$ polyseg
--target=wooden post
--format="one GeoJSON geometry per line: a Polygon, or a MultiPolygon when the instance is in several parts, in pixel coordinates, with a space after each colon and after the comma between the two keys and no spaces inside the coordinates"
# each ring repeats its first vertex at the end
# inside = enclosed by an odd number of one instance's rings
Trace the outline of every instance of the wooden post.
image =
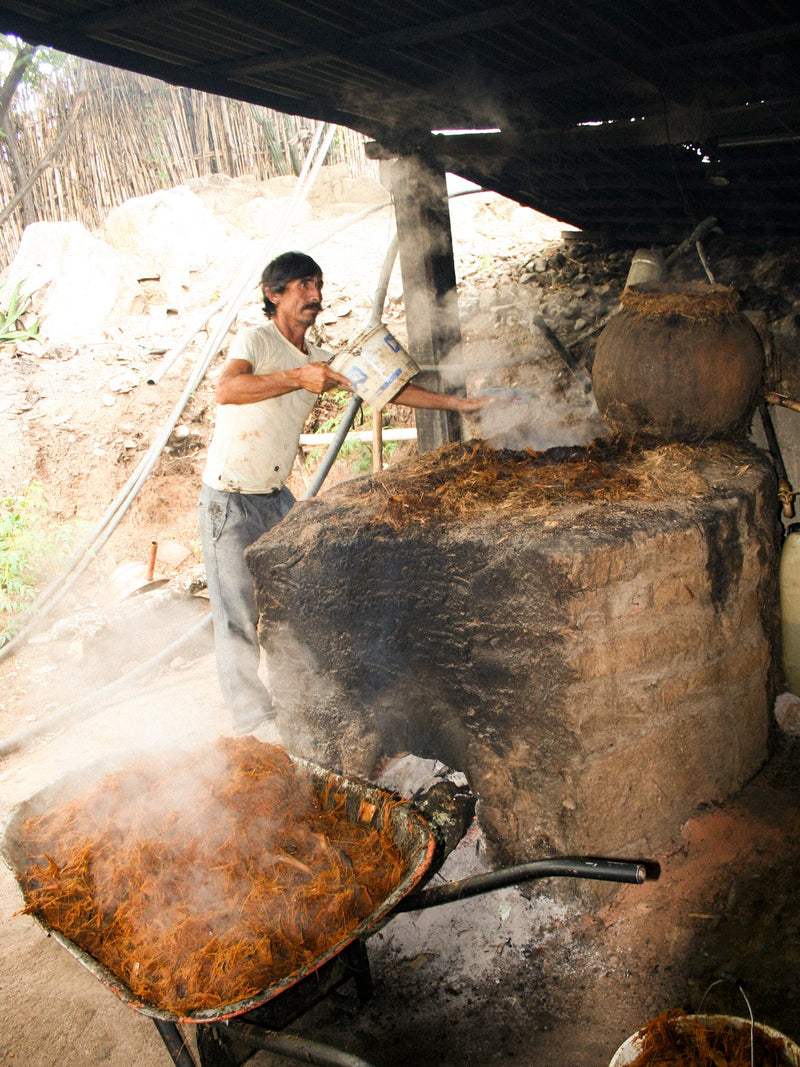
{"type": "MultiPolygon", "coordinates": [[[[396,214],[400,262],[410,355],[420,366],[436,366],[461,345],[461,333],[456,290],[456,280],[445,171],[416,156],[399,158],[391,165],[390,179],[396,214]]],[[[433,410],[415,410],[419,451],[427,451],[460,439],[460,417],[457,413],[433,410]]],[[[452,388],[444,388],[438,371],[423,371],[414,380],[418,385],[438,391],[453,392],[452,388]]]]}
{"type": "Polygon", "coordinates": [[[383,445],[382,422],[381,412],[373,410],[372,417],[372,467],[374,474],[383,470],[383,445]]]}

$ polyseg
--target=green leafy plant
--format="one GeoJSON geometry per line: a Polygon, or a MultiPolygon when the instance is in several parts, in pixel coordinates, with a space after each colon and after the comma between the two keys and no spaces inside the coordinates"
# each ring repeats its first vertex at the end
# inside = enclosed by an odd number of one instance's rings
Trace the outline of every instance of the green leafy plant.
{"type": "Polygon", "coordinates": [[[22,296],[19,282],[12,289],[5,306],[0,305],[0,345],[34,339],[38,334],[41,320],[37,317],[32,324],[26,326],[22,317],[28,312],[31,302],[31,296],[22,296]]]}
{"type": "Polygon", "coordinates": [[[8,642],[16,631],[15,618],[35,599],[38,587],[49,578],[56,560],[63,556],[68,547],[69,532],[59,525],[54,524],[49,514],[42,485],[34,481],[18,499],[10,496],[0,500],[0,614],[7,620],[0,630],[0,646],[8,642]]]}
{"type": "MultiPolygon", "coordinates": [[[[371,448],[368,443],[356,440],[345,440],[338,453],[337,460],[352,464],[355,470],[360,473],[369,469],[371,465],[371,448]]],[[[319,425],[317,432],[322,433],[334,433],[339,428],[340,418],[332,418],[322,421],[319,425]]],[[[316,462],[323,458],[329,446],[324,445],[308,449],[307,461],[316,462]]]]}

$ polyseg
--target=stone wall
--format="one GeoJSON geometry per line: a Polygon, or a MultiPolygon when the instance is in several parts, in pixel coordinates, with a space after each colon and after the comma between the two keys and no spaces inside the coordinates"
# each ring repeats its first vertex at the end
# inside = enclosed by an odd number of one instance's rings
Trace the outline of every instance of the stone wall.
{"type": "Polygon", "coordinates": [[[534,506],[477,508],[447,522],[435,513],[395,530],[380,519],[387,500],[414,490],[418,461],[336,487],[318,499],[302,503],[247,555],[257,585],[261,636],[282,732],[291,750],[346,772],[371,775],[382,756],[408,750],[464,771],[478,799],[478,818],[497,862],[517,862],[544,854],[642,855],[666,843],[698,805],[732,795],[765,761],[775,681],[776,593],[778,517],[773,474],[761,451],[728,443],[693,449],[672,445],[670,455],[686,468],[685,490],[641,493],[634,477],[629,493],[563,499],[534,506]]]}

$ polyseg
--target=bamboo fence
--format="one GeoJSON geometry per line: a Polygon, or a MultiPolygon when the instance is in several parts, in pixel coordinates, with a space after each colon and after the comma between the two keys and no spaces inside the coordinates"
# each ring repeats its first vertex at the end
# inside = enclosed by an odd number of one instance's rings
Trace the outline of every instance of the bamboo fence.
{"type": "MultiPolygon", "coordinates": [[[[80,95],[82,103],[61,149],[37,179],[31,193],[38,221],[80,221],[91,230],[98,228],[110,209],[130,198],[179,185],[195,177],[221,172],[233,178],[248,175],[264,180],[280,175],[300,173],[306,146],[318,125],[315,121],[165,83],[103,65],[75,60],[34,91],[20,85],[14,100],[13,118],[18,150],[30,173],[63,131],[80,95]]],[[[376,164],[366,159],[363,135],[339,126],[326,162],[347,164],[351,177],[377,176],[376,164]]],[[[16,253],[23,232],[22,212],[17,209],[0,228],[0,272],[7,267],[16,253]]],[[[0,197],[6,205],[15,193],[8,168],[0,165],[0,197]]]]}

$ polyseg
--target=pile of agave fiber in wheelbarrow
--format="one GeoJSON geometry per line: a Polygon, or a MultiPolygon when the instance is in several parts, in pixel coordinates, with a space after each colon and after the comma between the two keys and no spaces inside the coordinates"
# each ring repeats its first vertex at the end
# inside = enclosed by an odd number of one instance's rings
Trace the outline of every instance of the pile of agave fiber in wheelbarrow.
{"type": "Polygon", "coordinates": [[[280,747],[247,739],[222,739],[191,754],[171,755],[167,763],[148,758],[123,771],[107,775],[85,796],[23,823],[22,839],[29,862],[20,877],[26,908],[99,961],[141,999],[157,1007],[186,1014],[250,998],[316,960],[348,935],[402,880],[403,858],[388,834],[383,812],[377,829],[369,822],[377,808],[364,799],[356,822],[347,817],[346,798],[332,787],[317,789],[280,747]]]}

